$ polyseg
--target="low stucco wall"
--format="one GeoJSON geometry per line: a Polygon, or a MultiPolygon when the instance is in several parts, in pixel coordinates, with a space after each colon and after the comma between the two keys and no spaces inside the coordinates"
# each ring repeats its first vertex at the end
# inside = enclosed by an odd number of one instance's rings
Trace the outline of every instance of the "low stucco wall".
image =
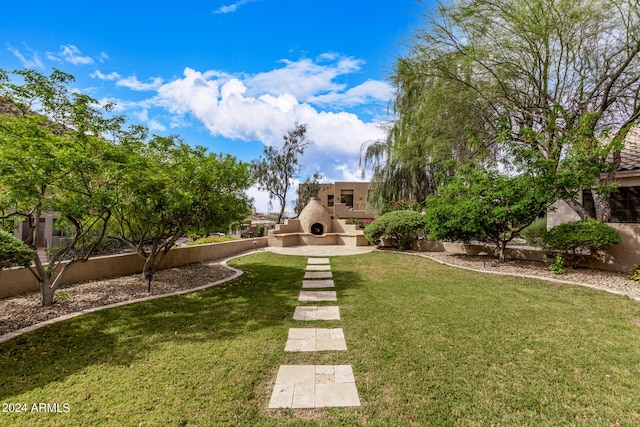
{"type": "Polygon", "coordinates": [[[621,237],[621,243],[613,246],[607,250],[604,257],[600,258],[589,257],[587,265],[591,268],[622,272],[630,272],[636,265],[640,264],[640,224],[609,223],[609,225],[616,229],[619,233],[621,237]]]}
{"type": "MultiPolygon", "coordinates": [[[[74,264],[66,273],[63,284],[67,284],[133,274],[142,273],[143,261],[137,254],[123,254],[119,255],[105,256],[92,258],[85,262],[74,264]]],[[[162,268],[169,268],[208,260],[221,259],[240,253],[267,246],[267,237],[257,238],[193,246],[177,247],[170,250],[162,264],[162,268]]],[[[24,268],[14,268],[0,271],[0,298],[40,289],[38,283],[30,271],[24,268]]]]}
{"type": "MultiPolygon", "coordinates": [[[[485,252],[492,257],[498,257],[498,252],[495,246],[487,246],[480,244],[470,244],[432,241],[424,240],[417,240],[412,245],[413,250],[428,252],[445,252],[451,254],[456,254],[476,256],[481,252],[485,252]]],[[[541,262],[549,262],[542,250],[530,247],[522,247],[515,246],[506,248],[505,255],[505,259],[522,260],[527,260],[541,262]]]]}
{"type": "MultiPolygon", "coordinates": [[[[634,267],[640,263],[640,224],[624,224],[610,223],[609,225],[616,229],[621,235],[621,243],[613,246],[600,254],[586,257],[585,263],[580,264],[586,267],[601,270],[630,273],[634,267]]],[[[493,257],[497,257],[497,251],[495,247],[485,245],[442,242],[436,242],[425,240],[418,240],[413,243],[412,248],[414,250],[429,252],[446,252],[452,254],[462,254],[475,256],[484,251],[493,257]]],[[[553,262],[552,258],[547,257],[540,248],[513,246],[508,246],[505,252],[506,259],[526,260],[549,263],[553,262]]]]}

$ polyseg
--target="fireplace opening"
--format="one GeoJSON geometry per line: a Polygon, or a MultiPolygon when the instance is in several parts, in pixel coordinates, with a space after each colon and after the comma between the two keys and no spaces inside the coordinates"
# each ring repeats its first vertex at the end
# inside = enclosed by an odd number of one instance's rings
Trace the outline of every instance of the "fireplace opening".
{"type": "Polygon", "coordinates": [[[320,223],[313,223],[310,228],[311,234],[316,235],[322,235],[324,232],[324,228],[322,224],[320,223]]]}

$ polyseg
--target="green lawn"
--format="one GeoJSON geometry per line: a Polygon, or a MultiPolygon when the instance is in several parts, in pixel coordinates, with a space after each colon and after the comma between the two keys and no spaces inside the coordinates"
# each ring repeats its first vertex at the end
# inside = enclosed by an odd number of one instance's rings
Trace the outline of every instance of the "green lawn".
{"type": "Polygon", "coordinates": [[[532,280],[480,274],[442,266],[425,259],[392,253],[376,253],[331,259],[342,318],[341,322],[304,322],[304,326],[330,325],[344,328],[348,352],[283,353],[289,327],[302,326],[292,319],[307,258],[261,253],[236,259],[232,265],[247,272],[238,279],[210,290],[98,312],[46,327],[0,346],[0,402],[6,411],[10,404],[27,404],[27,413],[0,413],[0,425],[126,425],[172,426],[243,425],[313,425],[556,426],[583,426],[640,425],[640,304],[627,298],[585,288],[542,283],[532,280]],[[280,364],[352,364],[362,407],[296,411],[266,409],[280,364]],[[33,403],[68,404],[68,413],[30,413],[33,403]]]}

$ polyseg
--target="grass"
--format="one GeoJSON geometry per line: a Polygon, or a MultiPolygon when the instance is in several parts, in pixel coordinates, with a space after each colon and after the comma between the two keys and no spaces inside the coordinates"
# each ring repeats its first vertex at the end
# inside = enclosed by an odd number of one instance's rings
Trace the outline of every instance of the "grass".
{"type": "MultiPolygon", "coordinates": [[[[307,258],[262,253],[236,259],[233,265],[247,272],[237,280],[206,291],[103,311],[55,324],[0,345],[0,403],[65,403],[69,404],[69,413],[0,413],[0,425],[161,425],[165,426],[250,425],[345,425],[530,426],[640,425],[640,305],[630,299],[585,288],[548,284],[531,280],[481,274],[444,267],[424,259],[389,252],[331,258],[342,320],[329,325],[344,328],[348,348],[347,352],[283,353],[289,327],[301,327],[292,318],[307,258]],[[361,408],[329,408],[317,410],[267,410],[268,403],[277,371],[280,364],[352,364],[362,404],[361,408]]],[[[327,326],[327,322],[305,322],[305,326],[327,326]]]]}

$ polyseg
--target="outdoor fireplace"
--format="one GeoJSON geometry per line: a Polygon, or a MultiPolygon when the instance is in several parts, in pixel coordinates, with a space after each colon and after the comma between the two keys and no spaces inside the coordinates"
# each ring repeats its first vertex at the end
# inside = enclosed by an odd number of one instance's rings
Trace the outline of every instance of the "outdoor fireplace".
{"type": "Polygon", "coordinates": [[[332,219],[330,215],[320,202],[319,198],[312,198],[307,205],[302,211],[299,216],[300,224],[303,232],[311,234],[315,236],[321,236],[331,232],[332,219]]]}
{"type": "Polygon", "coordinates": [[[320,235],[324,234],[324,228],[322,224],[320,223],[315,223],[311,225],[311,229],[310,230],[312,235],[320,235]]]}

